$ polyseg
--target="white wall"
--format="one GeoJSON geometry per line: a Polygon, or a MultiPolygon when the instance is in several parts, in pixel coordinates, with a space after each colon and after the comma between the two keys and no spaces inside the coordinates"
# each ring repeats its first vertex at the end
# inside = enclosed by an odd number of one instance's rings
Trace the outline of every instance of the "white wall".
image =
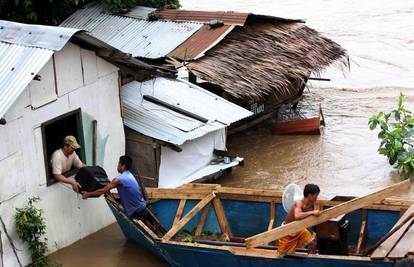
{"type": "MultiPolygon", "coordinates": [[[[214,149],[224,150],[226,147],[226,132],[224,128],[209,133],[196,139],[187,141],[179,147],[183,150],[181,152],[177,152],[166,146],[161,146],[161,155],[159,175],[159,182],[158,187],[163,188],[174,188],[189,182],[187,178],[201,169],[206,167],[214,157],[214,149]]],[[[203,178],[201,177],[197,177],[196,179],[203,178]]]]}
{"type": "MultiPolygon", "coordinates": [[[[95,56],[94,52],[81,49],[76,45],[68,43],[63,50],[57,52],[40,73],[42,77],[41,81],[33,81],[15,103],[5,116],[8,124],[0,126],[0,215],[5,222],[8,231],[18,249],[18,254],[24,264],[29,264],[30,258],[25,247],[16,235],[14,220],[15,208],[23,207],[29,197],[38,196],[42,201],[37,205],[43,209],[47,227],[48,246],[51,252],[64,247],[114,222],[114,219],[103,198],[84,201],[67,186],[59,183],[46,187],[46,175],[40,124],[44,122],[78,108],[82,109],[85,143],[92,143],[89,121],[95,118],[98,122],[98,132],[101,142],[98,142],[98,151],[101,151],[100,160],[111,179],[116,175],[116,166],[119,156],[124,154],[125,140],[120,108],[118,81],[118,68],[95,56]]],[[[1,227],[4,253],[4,266],[18,266],[9,243],[1,227]]],[[[91,159],[91,145],[85,145],[87,159],[91,159]]]]}

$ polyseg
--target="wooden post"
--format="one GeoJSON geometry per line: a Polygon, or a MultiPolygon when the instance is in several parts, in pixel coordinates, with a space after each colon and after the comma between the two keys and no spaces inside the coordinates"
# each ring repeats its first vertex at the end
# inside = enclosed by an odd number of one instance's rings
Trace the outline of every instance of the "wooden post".
{"type": "Polygon", "coordinates": [[[180,200],[176,213],[173,223],[173,226],[180,220],[186,203],[186,201],[187,200],[183,199],[181,200],[180,200]]]}
{"type": "Polygon", "coordinates": [[[219,224],[223,234],[227,237],[227,238],[229,241],[232,235],[228,224],[227,219],[225,215],[224,210],[222,206],[222,204],[219,198],[214,198],[213,200],[213,204],[217,218],[219,224]]]}
{"type": "Polygon", "coordinates": [[[200,236],[204,227],[204,225],[208,215],[210,207],[210,204],[209,204],[205,207],[204,207],[202,212],[198,223],[195,232],[195,236],[198,237],[200,236]]]}
{"type": "Polygon", "coordinates": [[[383,200],[385,198],[391,196],[408,192],[411,188],[411,184],[409,180],[408,180],[392,185],[386,188],[372,193],[363,197],[355,198],[351,200],[325,210],[320,213],[319,216],[310,216],[304,219],[292,222],[277,228],[256,235],[246,239],[246,247],[251,248],[270,243],[270,242],[295,233],[301,230],[327,221],[340,215],[348,213],[367,206],[377,201],[383,200]]]}
{"type": "Polygon", "coordinates": [[[365,236],[365,234],[367,226],[367,211],[366,209],[362,209],[362,218],[360,231],[357,244],[356,253],[357,254],[359,254],[361,252],[362,246],[365,236]]]}
{"type": "Polygon", "coordinates": [[[273,229],[273,227],[275,220],[275,202],[272,201],[270,204],[270,218],[269,222],[268,229],[269,230],[273,229]]]}
{"type": "Polygon", "coordinates": [[[92,128],[93,138],[92,142],[93,146],[92,165],[95,166],[96,166],[97,162],[97,120],[93,120],[92,123],[92,128]]]}
{"type": "Polygon", "coordinates": [[[162,242],[164,242],[168,241],[186,225],[199,211],[212,201],[215,197],[215,192],[213,192],[209,194],[203,199],[195,206],[179,221],[174,225],[172,227],[162,238],[162,242]]]}

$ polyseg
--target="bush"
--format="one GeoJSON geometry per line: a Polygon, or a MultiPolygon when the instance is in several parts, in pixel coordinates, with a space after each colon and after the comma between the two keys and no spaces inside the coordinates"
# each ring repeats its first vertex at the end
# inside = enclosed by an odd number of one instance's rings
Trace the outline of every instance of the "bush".
{"type": "Polygon", "coordinates": [[[405,108],[404,103],[405,96],[401,92],[398,100],[398,108],[388,113],[380,112],[376,115],[371,116],[369,119],[369,128],[374,131],[379,125],[380,131],[377,138],[382,139],[378,150],[380,154],[388,157],[388,160],[391,165],[395,165],[403,178],[407,178],[414,171],[414,151],[413,147],[414,123],[414,119],[411,111],[405,108]]]}
{"type": "Polygon", "coordinates": [[[40,199],[32,197],[33,198],[29,198],[28,204],[23,208],[16,208],[15,220],[17,228],[17,234],[23,241],[27,243],[29,251],[31,255],[34,267],[58,266],[56,263],[50,264],[45,256],[48,250],[47,247],[47,239],[43,237],[46,232],[46,225],[43,217],[42,216],[43,211],[35,207],[34,204],[40,199]]]}

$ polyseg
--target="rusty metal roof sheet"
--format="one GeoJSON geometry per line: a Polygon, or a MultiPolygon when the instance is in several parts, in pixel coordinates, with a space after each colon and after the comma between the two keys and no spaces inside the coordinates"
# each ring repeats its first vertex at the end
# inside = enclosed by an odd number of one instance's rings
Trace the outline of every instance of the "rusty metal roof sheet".
{"type": "Polygon", "coordinates": [[[93,36],[101,40],[126,53],[130,53],[134,57],[139,57],[153,59],[162,58],[172,51],[203,26],[201,23],[185,22],[181,23],[162,21],[150,21],[140,20],[129,17],[125,17],[108,14],[109,11],[105,5],[93,3],[77,11],[62,23],[61,26],[81,29],[86,30],[93,36]]]}
{"type": "Polygon", "coordinates": [[[227,11],[229,12],[223,11],[198,11],[188,10],[168,9],[164,9],[159,11],[160,19],[170,20],[175,21],[194,21],[198,22],[207,23],[213,20],[221,20],[227,25],[234,25],[243,26],[245,23],[250,13],[243,13],[235,12],[227,11]]]}
{"type": "Polygon", "coordinates": [[[183,60],[191,60],[196,59],[204,55],[204,53],[221,41],[227,34],[231,32],[234,27],[233,25],[224,25],[220,27],[211,29],[209,25],[205,25],[183,43],[167,55],[169,56],[183,60]]]}

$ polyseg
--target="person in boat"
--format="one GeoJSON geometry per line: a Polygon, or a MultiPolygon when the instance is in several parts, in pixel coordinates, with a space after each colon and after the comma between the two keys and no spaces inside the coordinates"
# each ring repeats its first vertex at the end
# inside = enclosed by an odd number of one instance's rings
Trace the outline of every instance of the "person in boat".
{"type": "Polygon", "coordinates": [[[119,194],[121,204],[127,216],[132,217],[143,220],[147,218],[146,203],[141,189],[137,181],[130,171],[132,164],[132,159],[126,155],[120,157],[119,162],[117,168],[119,175],[110,182],[109,184],[102,188],[91,192],[82,192],[82,198],[85,199],[92,197],[98,197],[116,187],[119,194]]]}
{"type": "Polygon", "coordinates": [[[64,138],[62,148],[58,149],[52,154],[50,163],[52,168],[52,172],[54,177],[57,181],[65,183],[70,184],[75,192],[79,192],[80,186],[75,180],[67,178],[64,174],[70,170],[74,167],[79,169],[85,166],[79,158],[75,151],[75,150],[81,148],[74,136],[69,135],[64,138]]]}
{"type": "MultiPolygon", "coordinates": [[[[290,209],[283,224],[287,224],[294,221],[301,220],[310,216],[317,216],[320,214],[320,210],[314,209],[314,205],[318,197],[320,190],[318,186],[314,184],[307,184],[304,189],[304,197],[300,200],[296,201],[294,205],[290,209]]],[[[291,235],[286,236],[280,239],[278,245],[278,252],[281,254],[294,253],[297,247],[308,247],[311,253],[316,253],[316,235],[312,233],[307,229],[300,230],[301,231],[291,235]]]]}

